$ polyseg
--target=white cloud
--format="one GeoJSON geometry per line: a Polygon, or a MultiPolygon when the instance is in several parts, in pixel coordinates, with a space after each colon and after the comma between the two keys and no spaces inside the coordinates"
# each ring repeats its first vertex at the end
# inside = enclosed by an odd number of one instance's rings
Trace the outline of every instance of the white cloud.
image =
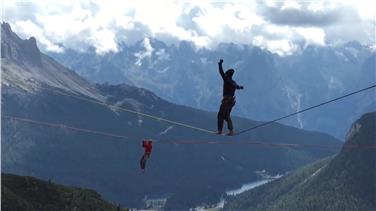
{"type": "Polygon", "coordinates": [[[115,34],[114,32],[110,30],[105,28],[106,29],[99,30],[90,37],[89,39],[92,40],[92,43],[96,43],[96,53],[101,54],[105,53],[110,51],[117,52],[118,48],[117,49],[117,44],[115,41],[115,34]]]}
{"type": "Polygon", "coordinates": [[[47,51],[60,52],[64,50],[59,46],[50,41],[44,34],[44,30],[29,20],[25,21],[18,21],[13,24],[12,25],[13,30],[17,31],[17,32],[25,37],[29,37],[34,36],[38,38],[38,42],[39,42],[44,46],[47,51]]]}
{"type": "Polygon", "coordinates": [[[289,9],[300,9],[302,7],[297,1],[293,0],[288,0],[284,1],[282,6],[281,8],[282,10],[289,9]]]}
{"type": "Polygon", "coordinates": [[[254,41],[253,44],[262,48],[267,49],[272,52],[277,54],[281,56],[293,54],[291,53],[295,52],[298,48],[298,46],[291,41],[287,40],[267,40],[263,37],[261,36],[257,36],[254,41]]]}
{"type": "Polygon", "coordinates": [[[274,1],[260,1],[256,2],[238,1],[147,1],[143,0],[135,1],[76,1],[72,0],[60,1],[45,0],[39,1],[22,2],[9,0],[3,3],[3,20],[9,22],[15,31],[23,37],[35,36],[43,50],[60,52],[62,49],[59,44],[82,51],[91,46],[95,47],[98,54],[118,51],[118,42],[124,42],[130,45],[147,37],[156,38],[170,44],[180,40],[192,41],[199,47],[214,47],[221,42],[228,42],[257,45],[279,54],[289,54],[296,50],[296,42],[303,40],[308,44],[324,45],[328,43],[335,43],[356,40],[368,44],[375,44],[375,27],[376,1],[370,1],[366,3],[358,1],[311,1],[307,2],[294,0],[290,0],[282,2],[274,1]]]}
{"type": "Polygon", "coordinates": [[[307,6],[307,9],[312,11],[315,12],[323,11],[325,6],[324,3],[326,2],[322,1],[311,1],[313,2],[309,2],[307,6]]]}
{"type": "Polygon", "coordinates": [[[150,43],[150,42],[149,38],[145,38],[143,41],[143,43],[145,51],[140,51],[142,52],[135,53],[135,57],[137,57],[136,65],[141,66],[142,64],[142,60],[146,58],[148,58],[150,59],[154,50],[150,43]]]}
{"type": "Polygon", "coordinates": [[[159,50],[155,53],[158,58],[158,60],[168,60],[170,59],[170,55],[164,50],[166,49],[161,49],[159,50]]]}
{"type": "Polygon", "coordinates": [[[348,5],[355,8],[362,19],[365,20],[375,21],[376,11],[376,1],[369,0],[369,1],[350,0],[349,2],[349,0],[344,2],[348,4],[348,5]]]}
{"type": "Polygon", "coordinates": [[[325,45],[325,33],[323,29],[312,27],[298,27],[296,30],[299,34],[303,36],[307,43],[308,44],[312,44],[325,45]]]}

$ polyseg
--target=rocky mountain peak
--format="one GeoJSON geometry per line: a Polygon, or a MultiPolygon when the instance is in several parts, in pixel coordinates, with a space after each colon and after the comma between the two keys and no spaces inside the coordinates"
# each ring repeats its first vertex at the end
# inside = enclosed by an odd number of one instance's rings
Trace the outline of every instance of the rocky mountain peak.
{"type": "Polygon", "coordinates": [[[11,28],[9,24],[5,22],[3,22],[1,26],[2,34],[4,30],[4,33],[10,35],[12,32],[11,28]]]}
{"type": "Polygon", "coordinates": [[[12,31],[11,26],[7,23],[1,23],[1,51],[2,55],[1,56],[3,62],[1,66],[2,72],[2,85],[6,85],[10,89],[4,89],[5,92],[14,92],[13,88],[16,89],[20,88],[25,91],[32,92],[39,89],[40,85],[48,86],[52,89],[61,89],[69,92],[76,93],[103,101],[103,96],[100,95],[94,86],[83,79],[73,71],[64,67],[49,57],[40,52],[37,46],[36,38],[32,37],[24,40],[20,38],[17,34],[12,31]]]}
{"type": "Polygon", "coordinates": [[[28,38],[30,39],[23,40],[16,35],[12,30],[8,23],[1,23],[1,57],[8,59],[18,64],[22,64],[27,65],[23,63],[31,64],[35,66],[42,66],[41,58],[41,54],[37,46],[36,39],[33,37],[28,38]]]}
{"type": "Polygon", "coordinates": [[[376,144],[376,112],[373,112],[365,114],[353,124],[346,137],[346,143],[349,144],[369,145],[373,145],[376,144]]]}

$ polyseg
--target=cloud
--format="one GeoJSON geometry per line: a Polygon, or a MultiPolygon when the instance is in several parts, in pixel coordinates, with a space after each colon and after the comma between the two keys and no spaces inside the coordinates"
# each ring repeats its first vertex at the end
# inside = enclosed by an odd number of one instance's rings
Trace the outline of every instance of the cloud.
{"type": "Polygon", "coordinates": [[[264,16],[268,18],[268,20],[275,24],[281,25],[298,26],[323,26],[330,25],[337,22],[341,20],[341,13],[309,12],[298,9],[288,9],[282,10],[274,8],[269,8],[264,16]]]}
{"type": "Polygon", "coordinates": [[[259,46],[262,48],[268,49],[270,51],[277,54],[282,55],[289,55],[291,54],[298,49],[298,46],[293,42],[289,40],[284,39],[276,40],[267,40],[262,36],[257,36],[254,40],[252,44],[259,46]]]}
{"type": "Polygon", "coordinates": [[[136,65],[141,66],[142,64],[142,60],[146,58],[148,58],[150,59],[154,50],[150,43],[150,39],[149,38],[145,38],[143,41],[143,44],[145,51],[138,52],[133,55],[136,57],[137,57],[136,65]]]}
{"type": "Polygon", "coordinates": [[[298,3],[294,1],[287,1],[285,2],[281,2],[277,5],[270,7],[267,6],[262,8],[259,13],[267,20],[274,24],[281,25],[295,26],[314,27],[321,27],[335,24],[344,20],[349,19],[349,17],[355,21],[360,21],[360,19],[355,8],[345,5],[339,5],[335,7],[331,6],[328,2],[326,5],[320,5],[309,2],[298,3]]]}
{"type": "Polygon", "coordinates": [[[277,1],[259,1],[255,2],[237,1],[178,1],[174,2],[141,0],[137,1],[76,1],[72,0],[60,1],[44,0],[36,2],[8,1],[4,2],[3,15],[3,20],[9,22],[14,30],[24,38],[35,35],[42,50],[59,52],[63,50],[60,45],[82,51],[94,46],[97,54],[119,51],[119,42],[131,45],[147,37],[158,39],[168,44],[173,44],[182,40],[193,42],[198,47],[215,48],[220,42],[226,42],[256,45],[281,55],[290,54],[297,50],[297,43],[303,42],[307,44],[323,45],[357,40],[362,43],[369,44],[375,44],[375,23],[376,5],[371,0],[369,5],[356,1],[338,2],[314,1],[306,2],[290,0],[281,2],[277,1]]]}
{"type": "Polygon", "coordinates": [[[91,36],[89,38],[92,43],[96,43],[95,49],[96,47],[96,53],[101,54],[105,53],[109,51],[113,51],[114,52],[118,51],[117,44],[115,40],[115,34],[113,31],[106,28],[99,30],[91,36]]]}
{"type": "Polygon", "coordinates": [[[196,31],[198,35],[203,36],[205,36],[205,30],[197,23],[193,20],[197,17],[204,15],[204,13],[200,7],[196,6],[192,7],[190,7],[183,10],[182,14],[178,17],[176,21],[176,25],[179,27],[181,27],[186,30],[196,31]]]}
{"type": "Polygon", "coordinates": [[[38,38],[38,40],[44,47],[47,51],[62,52],[63,52],[63,48],[62,48],[58,45],[50,41],[45,35],[43,29],[38,26],[29,20],[25,21],[19,21],[14,25],[13,26],[13,30],[17,31],[19,34],[25,37],[29,37],[33,36],[38,38]]]}
{"type": "Polygon", "coordinates": [[[312,44],[325,45],[325,33],[323,29],[315,27],[302,27],[300,28],[296,28],[297,33],[301,35],[308,44],[312,44]]]}

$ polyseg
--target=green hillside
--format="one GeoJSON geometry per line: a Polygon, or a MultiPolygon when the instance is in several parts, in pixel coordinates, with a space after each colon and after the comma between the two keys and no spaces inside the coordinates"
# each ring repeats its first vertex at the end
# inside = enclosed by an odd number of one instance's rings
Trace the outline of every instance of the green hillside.
{"type": "Polygon", "coordinates": [[[16,210],[41,211],[66,210],[89,210],[96,211],[126,210],[108,202],[104,201],[98,193],[92,190],[64,186],[53,183],[40,180],[32,177],[1,173],[1,210],[11,211],[16,210]]]}
{"type": "MultiPolygon", "coordinates": [[[[376,155],[375,148],[366,147],[353,149],[344,147],[340,153],[332,158],[328,158],[302,168],[291,173],[285,177],[230,199],[225,206],[225,210],[376,210],[376,155]]],[[[367,146],[376,144],[376,112],[364,115],[354,124],[349,132],[345,146],[361,145],[367,146]]]]}

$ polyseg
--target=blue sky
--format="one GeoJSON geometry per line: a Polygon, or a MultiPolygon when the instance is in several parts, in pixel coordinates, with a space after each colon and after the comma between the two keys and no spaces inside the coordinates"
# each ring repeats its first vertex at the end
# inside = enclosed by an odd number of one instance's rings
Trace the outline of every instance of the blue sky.
{"type": "Polygon", "coordinates": [[[59,44],[78,50],[84,50],[91,46],[95,46],[98,54],[118,51],[118,43],[123,42],[131,45],[145,37],[160,39],[170,45],[181,40],[193,41],[197,47],[214,48],[218,43],[227,42],[259,46],[272,52],[284,55],[292,54],[297,50],[299,45],[335,45],[349,41],[356,40],[366,45],[375,46],[376,1],[274,1],[218,1],[201,0],[179,1],[146,1],[142,0],[132,1],[117,1],[113,0],[99,1],[76,1],[72,0],[56,1],[49,0],[31,1],[16,1],[8,0],[2,2],[2,19],[11,24],[13,30],[24,38],[35,35],[42,50],[60,52],[64,50],[59,44]]]}

